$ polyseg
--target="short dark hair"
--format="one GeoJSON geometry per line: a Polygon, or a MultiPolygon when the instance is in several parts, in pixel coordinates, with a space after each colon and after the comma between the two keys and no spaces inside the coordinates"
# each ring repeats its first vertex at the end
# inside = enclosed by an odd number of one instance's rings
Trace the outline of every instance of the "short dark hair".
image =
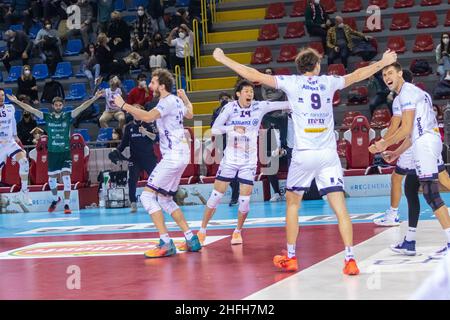
{"type": "Polygon", "coordinates": [[[244,79],[245,80],[240,80],[236,85],[234,93],[234,99],[236,100],[238,99],[237,94],[237,92],[241,92],[244,87],[250,87],[254,88],[254,84],[253,83],[249,81],[244,79]]]}
{"type": "Polygon", "coordinates": [[[175,82],[173,75],[166,69],[159,68],[154,71],[153,70],[152,77],[157,77],[160,85],[164,85],[167,92],[171,92],[175,82]]]}
{"type": "Polygon", "coordinates": [[[318,62],[319,64],[320,62],[322,57],[321,56],[318,52],[318,51],[312,48],[306,47],[308,48],[302,48],[298,54],[295,60],[295,61],[299,74],[303,74],[307,72],[312,72],[315,68],[318,62]]]}
{"type": "Polygon", "coordinates": [[[387,69],[391,67],[393,67],[398,71],[402,71],[402,67],[400,63],[396,61],[396,62],[393,63],[384,67],[383,70],[383,72],[386,68],[387,69]]]}
{"type": "Polygon", "coordinates": [[[147,78],[146,74],[142,73],[140,73],[137,77],[138,81],[140,79],[147,79],[147,78]]]}
{"type": "Polygon", "coordinates": [[[59,102],[64,103],[64,99],[61,97],[57,96],[53,98],[52,103],[52,104],[56,104],[54,103],[59,102]]]}
{"type": "Polygon", "coordinates": [[[222,91],[219,95],[218,99],[220,100],[224,97],[232,98],[231,97],[231,95],[224,91],[222,91]]]}

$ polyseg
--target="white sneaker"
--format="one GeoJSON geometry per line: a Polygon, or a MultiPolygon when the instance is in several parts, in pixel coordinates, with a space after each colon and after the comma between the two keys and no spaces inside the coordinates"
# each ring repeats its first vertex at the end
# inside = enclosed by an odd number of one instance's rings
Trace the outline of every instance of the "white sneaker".
{"type": "Polygon", "coordinates": [[[32,206],[33,203],[31,198],[29,194],[29,191],[21,191],[20,194],[21,192],[20,196],[24,205],[28,206],[32,206]]]}
{"type": "Polygon", "coordinates": [[[450,244],[447,244],[447,246],[443,248],[442,248],[435,252],[429,255],[429,258],[432,259],[441,259],[445,257],[448,253],[450,250],[450,244]]]}
{"type": "Polygon", "coordinates": [[[392,212],[389,208],[385,211],[385,215],[381,218],[374,219],[374,223],[379,226],[390,227],[395,226],[399,226],[400,224],[399,216],[398,213],[396,213],[392,212]]]}
{"type": "Polygon", "coordinates": [[[277,202],[282,200],[282,198],[280,194],[276,193],[275,193],[270,200],[270,202],[277,202]]]}

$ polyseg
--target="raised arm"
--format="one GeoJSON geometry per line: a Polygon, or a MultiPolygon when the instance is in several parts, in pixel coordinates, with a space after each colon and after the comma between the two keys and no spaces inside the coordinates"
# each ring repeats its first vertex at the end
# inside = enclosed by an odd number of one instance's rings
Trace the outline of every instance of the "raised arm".
{"type": "Polygon", "coordinates": [[[187,113],[183,116],[187,119],[192,119],[194,115],[193,112],[193,106],[183,89],[179,89],[178,91],[177,89],[177,94],[180,99],[182,99],[183,102],[187,110],[187,113]]]}
{"type": "Polygon", "coordinates": [[[43,119],[43,112],[39,110],[34,108],[27,104],[19,100],[18,100],[16,96],[7,94],[8,99],[13,103],[17,105],[26,111],[34,115],[40,119],[43,119]]]}
{"type": "Polygon", "coordinates": [[[152,122],[161,117],[161,115],[159,111],[155,108],[150,111],[148,111],[142,110],[131,105],[126,103],[120,95],[116,95],[114,99],[114,103],[121,108],[121,110],[125,111],[129,113],[137,120],[141,120],[145,122],[152,122]]]}
{"type": "Polygon", "coordinates": [[[355,83],[359,82],[368,78],[385,67],[393,63],[397,60],[397,54],[393,51],[387,50],[383,55],[381,60],[368,66],[358,69],[348,75],[344,76],[345,82],[345,88],[355,83]]]}
{"type": "Polygon", "coordinates": [[[244,78],[252,82],[258,82],[269,87],[276,88],[276,80],[274,76],[265,74],[260,72],[254,68],[248,67],[233,60],[227,57],[224,53],[222,49],[216,48],[213,53],[213,56],[215,60],[221,63],[234,71],[244,78]]]}
{"type": "Polygon", "coordinates": [[[89,107],[98,99],[104,95],[104,90],[100,90],[96,92],[94,96],[90,99],[81,104],[80,106],[73,110],[71,114],[72,118],[76,118],[77,117],[85,110],[89,107]]]}

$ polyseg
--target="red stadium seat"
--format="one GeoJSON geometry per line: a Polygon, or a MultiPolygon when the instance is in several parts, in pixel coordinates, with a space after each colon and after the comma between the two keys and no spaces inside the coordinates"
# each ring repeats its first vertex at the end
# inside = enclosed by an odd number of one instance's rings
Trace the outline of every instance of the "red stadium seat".
{"type": "Polygon", "coordinates": [[[354,118],[357,116],[361,115],[362,114],[358,111],[346,111],[344,114],[343,121],[341,125],[341,130],[348,130],[351,126],[354,118]]]}
{"type": "Polygon", "coordinates": [[[32,185],[42,185],[47,183],[48,179],[48,150],[47,145],[48,141],[48,137],[44,135],[40,139],[37,144],[35,149],[31,150],[29,154],[30,160],[30,180],[32,185]]]}
{"type": "Polygon", "coordinates": [[[261,46],[256,48],[255,51],[252,56],[251,63],[252,64],[266,64],[271,62],[272,60],[272,54],[270,48],[265,46],[261,46]]]}
{"type": "Polygon", "coordinates": [[[304,16],[305,11],[306,3],[307,0],[300,0],[294,2],[292,11],[290,15],[292,17],[299,17],[304,16]]]}
{"type": "Polygon", "coordinates": [[[418,73],[417,72],[415,73],[411,71],[413,65],[416,63],[417,59],[413,59],[411,62],[410,66],[410,70],[413,74],[415,76],[427,76],[431,74],[432,73],[432,69],[428,70],[424,72],[418,73]]]}
{"type": "Polygon", "coordinates": [[[278,38],[279,37],[279,33],[278,26],[275,24],[270,24],[266,25],[263,25],[259,31],[259,35],[258,39],[259,41],[274,40],[278,38]]]}
{"type": "Polygon", "coordinates": [[[266,11],[266,14],[265,19],[278,19],[283,18],[286,14],[285,7],[284,3],[273,3],[269,5],[266,11]]]}
{"type": "Polygon", "coordinates": [[[448,10],[446,16],[444,24],[444,26],[448,27],[449,25],[450,27],[450,10],[448,10]]]}
{"type": "Polygon", "coordinates": [[[389,110],[385,108],[381,109],[376,109],[373,114],[371,121],[370,126],[375,129],[382,129],[388,127],[391,119],[391,115],[389,110]]]}
{"type": "Polygon", "coordinates": [[[370,0],[369,3],[369,5],[373,5],[377,6],[381,9],[386,9],[388,6],[388,0],[370,0]]]}
{"type": "Polygon", "coordinates": [[[194,133],[192,128],[185,127],[185,131],[186,137],[190,143],[190,154],[191,158],[190,161],[182,175],[181,179],[180,184],[193,184],[198,182],[199,176],[199,164],[196,164],[195,161],[196,150],[195,143],[195,138],[194,133]]]}
{"type": "Polygon", "coordinates": [[[442,0],[421,0],[421,1],[420,5],[423,6],[429,6],[440,5],[442,2],[442,0]]]}
{"type": "Polygon", "coordinates": [[[360,105],[368,103],[368,88],[365,86],[355,86],[353,87],[352,87],[348,94],[350,97],[350,94],[354,93],[361,97],[361,99],[356,100],[352,100],[348,99],[347,101],[347,105],[360,105]]]}
{"type": "Polygon", "coordinates": [[[88,173],[89,151],[82,135],[80,134],[73,134],[70,139],[70,144],[72,159],[72,170],[71,177],[72,183],[76,185],[76,189],[78,184],[87,184],[89,176],[88,173]]]}
{"type": "Polygon", "coordinates": [[[363,31],[364,33],[379,32],[383,31],[384,27],[384,24],[382,19],[380,19],[380,24],[378,25],[371,25],[377,23],[370,17],[372,16],[368,16],[365,21],[363,31]]]}
{"type": "Polygon", "coordinates": [[[309,47],[316,50],[319,54],[323,55],[324,54],[324,50],[323,46],[321,42],[310,42],[308,46],[309,47]]]}
{"type": "Polygon", "coordinates": [[[326,12],[326,13],[331,14],[337,11],[336,3],[335,0],[322,0],[320,3],[324,8],[326,12]]]}
{"type": "Polygon", "coordinates": [[[290,69],[288,68],[277,68],[275,71],[275,75],[292,75],[292,73],[290,69]]]}
{"type": "Polygon", "coordinates": [[[433,11],[428,11],[426,12],[422,12],[419,17],[419,22],[418,20],[417,28],[434,28],[438,26],[438,19],[436,13],[433,11]]]}
{"type": "Polygon", "coordinates": [[[349,26],[354,30],[358,30],[357,25],[355,18],[351,17],[345,17],[347,18],[343,18],[344,25],[345,24],[349,26]]]}
{"type": "Polygon", "coordinates": [[[343,7],[341,11],[344,12],[357,12],[362,10],[362,5],[361,0],[344,0],[343,7]]]}
{"type": "Polygon", "coordinates": [[[298,51],[296,46],[294,45],[286,44],[281,46],[280,51],[279,58],[278,56],[277,62],[287,62],[294,61],[297,55],[298,51]]]}
{"type": "Polygon", "coordinates": [[[408,13],[394,13],[392,17],[391,23],[390,30],[406,30],[411,28],[411,24],[410,20],[409,15],[408,13]]]}
{"type": "Polygon", "coordinates": [[[406,50],[406,46],[404,38],[401,36],[392,36],[388,38],[387,44],[387,48],[391,50],[396,52],[397,54],[404,53],[406,50]]]}
{"type": "Polygon", "coordinates": [[[374,130],[370,128],[369,122],[366,117],[361,115],[355,117],[351,125],[351,128],[344,133],[344,138],[350,143],[347,146],[346,158],[347,162],[347,169],[365,169],[371,165],[373,161],[373,156],[368,150],[368,148],[374,139],[376,135],[374,130]]]}
{"type": "Polygon", "coordinates": [[[423,52],[432,51],[434,50],[434,46],[433,39],[431,34],[422,34],[416,36],[413,52],[423,52]]]}
{"type": "Polygon", "coordinates": [[[357,63],[355,67],[355,70],[361,68],[365,67],[369,65],[370,65],[370,61],[361,61],[357,63]]]}
{"type": "Polygon", "coordinates": [[[340,96],[340,92],[339,90],[335,92],[333,98],[333,107],[335,107],[339,106],[341,102],[340,96]]]}
{"type": "Polygon", "coordinates": [[[343,64],[331,64],[327,66],[329,67],[328,68],[327,73],[329,75],[336,75],[343,76],[347,73],[346,72],[345,68],[343,64]]]}
{"type": "Polygon", "coordinates": [[[305,34],[304,23],[302,22],[289,22],[287,26],[285,36],[284,34],[284,38],[300,38],[304,36],[305,34]]]}
{"type": "Polygon", "coordinates": [[[415,4],[415,0],[396,0],[394,4],[394,8],[397,9],[402,8],[413,7],[415,4]]]}

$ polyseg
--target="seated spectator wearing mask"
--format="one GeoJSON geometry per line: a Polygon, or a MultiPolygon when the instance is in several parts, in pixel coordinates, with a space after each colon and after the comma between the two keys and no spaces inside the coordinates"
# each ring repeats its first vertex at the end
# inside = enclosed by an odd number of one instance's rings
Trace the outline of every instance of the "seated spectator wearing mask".
{"type": "Polygon", "coordinates": [[[441,35],[441,39],[440,44],[437,45],[435,53],[436,53],[436,61],[438,65],[437,71],[440,76],[440,80],[450,80],[450,33],[446,32],[441,35]]]}
{"type": "Polygon", "coordinates": [[[163,39],[162,34],[158,32],[154,34],[153,38],[149,52],[149,65],[151,72],[158,68],[167,68],[168,66],[167,61],[168,63],[168,58],[170,54],[170,49],[166,42],[163,39]]]}
{"type": "Polygon", "coordinates": [[[150,18],[146,13],[142,5],[138,7],[137,14],[137,18],[133,25],[133,35],[131,41],[131,46],[133,51],[137,52],[141,55],[145,56],[149,48],[149,44],[153,33],[150,18]]]}
{"type": "Polygon", "coordinates": [[[309,35],[312,36],[316,36],[320,37],[324,48],[326,48],[326,44],[327,30],[331,25],[331,21],[328,16],[324,8],[320,3],[320,0],[309,0],[306,5],[305,12],[305,25],[309,35]]]}
{"type": "Polygon", "coordinates": [[[22,59],[23,65],[27,65],[31,54],[31,51],[33,47],[33,43],[24,32],[19,30],[15,31],[11,30],[7,30],[4,35],[4,39],[7,43],[7,50],[4,55],[1,59],[8,73],[9,73],[11,66],[11,62],[15,60],[22,59]]]}
{"type": "Polygon", "coordinates": [[[114,119],[119,122],[119,129],[123,129],[125,122],[125,115],[123,111],[121,111],[120,106],[115,105],[114,98],[118,95],[123,95],[123,91],[121,89],[121,81],[117,76],[113,76],[109,82],[110,87],[106,89],[104,94],[105,100],[105,110],[102,114],[99,120],[100,126],[103,128],[107,128],[110,121],[114,119]]]}
{"type": "Polygon", "coordinates": [[[22,73],[20,77],[17,79],[17,83],[18,89],[17,94],[18,96],[23,95],[27,96],[32,102],[33,106],[39,104],[38,95],[38,88],[36,83],[36,79],[34,77],[31,73],[31,68],[29,65],[25,65],[22,69],[22,73]]]}
{"type": "MultiPolygon", "coordinates": [[[[116,11],[111,13],[111,20],[109,25],[107,34],[109,38],[111,38],[115,45],[118,52],[122,52],[122,56],[127,55],[130,50],[130,29],[128,25],[122,18],[120,12],[116,11]]],[[[119,58],[116,55],[115,58],[119,58]]]]}
{"type": "Polygon", "coordinates": [[[189,57],[191,61],[191,65],[193,65],[194,49],[194,33],[183,23],[181,26],[172,30],[168,37],[167,41],[170,46],[175,47],[175,53],[174,62],[173,66],[178,65],[181,67],[185,67],[185,45],[188,44],[189,48],[189,57]],[[176,33],[179,37],[175,38],[174,37],[176,33]]]}
{"type": "Polygon", "coordinates": [[[126,102],[131,105],[138,104],[142,106],[149,102],[153,99],[153,93],[148,87],[146,82],[147,78],[145,74],[139,74],[137,78],[138,84],[138,85],[129,92],[127,97],[126,102]]]}
{"type": "MultiPolygon", "coordinates": [[[[24,146],[25,145],[33,145],[33,135],[32,131],[37,127],[37,123],[33,118],[29,112],[25,111],[24,111],[21,119],[17,124],[17,133],[18,137],[24,146]]],[[[20,100],[26,103],[30,103],[28,97],[21,95],[23,96],[19,96],[19,100],[20,100]]]]}
{"type": "MultiPolygon", "coordinates": [[[[57,50],[62,57],[62,48],[61,41],[59,37],[57,29],[52,28],[52,24],[50,20],[46,20],[42,29],[39,30],[34,41],[34,45],[38,48],[40,56],[44,63],[46,62],[47,58],[44,52],[44,49],[48,50],[50,48],[43,48],[46,44],[46,38],[52,38],[56,39],[54,47],[54,50],[57,50]]],[[[47,41],[47,46],[49,45],[47,41]]]]}

